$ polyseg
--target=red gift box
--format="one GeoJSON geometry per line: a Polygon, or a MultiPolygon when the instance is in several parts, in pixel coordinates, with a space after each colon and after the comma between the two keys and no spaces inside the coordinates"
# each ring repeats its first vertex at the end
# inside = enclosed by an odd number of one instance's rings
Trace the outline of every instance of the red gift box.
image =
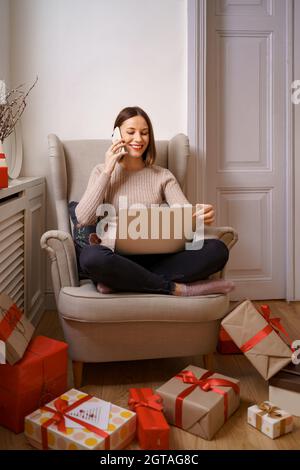
{"type": "Polygon", "coordinates": [[[31,341],[22,359],[14,365],[0,365],[0,424],[16,433],[21,433],[24,429],[24,417],[63,393],[67,390],[67,344],[63,342],[55,340],[42,336],[38,336],[31,341]]]}
{"type": "Polygon", "coordinates": [[[152,388],[131,388],[129,391],[129,400],[128,402],[129,408],[137,413],[137,435],[140,447],[144,450],[169,450],[169,436],[170,428],[162,412],[163,407],[161,398],[153,392],[152,388]]]}
{"type": "Polygon", "coordinates": [[[233,341],[229,334],[225,331],[225,330],[222,326],[220,328],[218,345],[217,346],[217,351],[221,354],[242,354],[241,350],[238,347],[233,341]]]}

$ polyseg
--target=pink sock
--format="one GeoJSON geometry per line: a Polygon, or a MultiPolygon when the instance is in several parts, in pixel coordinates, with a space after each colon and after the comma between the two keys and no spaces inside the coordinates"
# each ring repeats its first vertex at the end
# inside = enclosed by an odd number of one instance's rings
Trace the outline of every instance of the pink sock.
{"type": "Polygon", "coordinates": [[[180,288],[180,292],[172,294],[174,295],[183,296],[196,296],[214,294],[226,294],[232,291],[235,287],[234,283],[230,281],[222,279],[212,280],[209,279],[207,280],[196,281],[191,283],[179,284],[180,288]]]}
{"type": "Polygon", "coordinates": [[[103,294],[107,294],[112,293],[115,291],[102,283],[98,282],[97,284],[97,288],[98,292],[102,293],[103,294]]]}

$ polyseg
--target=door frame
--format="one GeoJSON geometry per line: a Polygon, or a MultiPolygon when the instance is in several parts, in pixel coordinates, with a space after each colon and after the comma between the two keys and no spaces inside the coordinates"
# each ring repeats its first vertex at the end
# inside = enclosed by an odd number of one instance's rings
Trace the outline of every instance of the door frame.
{"type": "MultiPolygon", "coordinates": [[[[300,181],[300,161],[295,157],[300,155],[300,104],[292,106],[292,113],[293,119],[292,123],[293,129],[293,164],[292,168],[294,179],[294,239],[294,254],[295,258],[294,271],[294,292],[295,296],[294,300],[300,300],[300,219],[298,214],[300,213],[300,186],[295,183],[300,181]]],[[[299,29],[300,17],[300,0],[295,0],[293,3],[293,23],[294,31],[293,54],[293,80],[300,80],[300,33],[299,29]]]]}
{"type": "MultiPolygon", "coordinates": [[[[207,0],[187,0],[187,25],[188,49],[187,53],[188,61],[188,88],[187,125],[190,144],[193,171],[191,199],[193,199],[193,203],[205,201],[206,197],[206,111],[206,44],[207,0]]],[[[286,254],[285,278],[286,300],[290,301],[300,299],[300,268],[296,269],[295,260],[295,252],[300,253],[300,236],[296,237],[296,228],[295,224],[296,218],[297,199],[295,197],[296,164],[295,153],[295,108],[292,104],[290,84],[292,83],[294,74],[294,63],[296,56],[295,50],[296,46],[294,25],[297,20],[295,16],[295,1],[297,5],[297,15],[300,22],[300,0],[291,0],[286,0],[287,13],[285,46],[286,50],[286,103],[285,112],[286,130],[285,135],[286,191],[286,246],[284,247],[286,254]]],[[[296,126],[300,129],[300,115],[296,126]]],[[[297,170],[300,178],[300,166],[297,170]]],[[[300,224],[298,229],[300,233],[300,224]]]]}
{"type": "Polygon", "coordinates": [[[189,138],[190,148],[191,167],[189,191],[189,200],[194,204],[197,202],[204,202],[206,191],[205,184],[206,162],[206,4],[207,0],[187,0],[187,55],[188,65],[187,76],[187,129],[189,138]]]}

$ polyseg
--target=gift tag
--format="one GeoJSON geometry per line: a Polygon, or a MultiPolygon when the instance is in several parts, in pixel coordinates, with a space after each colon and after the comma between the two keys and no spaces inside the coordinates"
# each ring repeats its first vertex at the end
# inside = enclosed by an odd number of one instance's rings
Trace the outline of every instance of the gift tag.
{"type": "MultiPolygon", "coordinates": [[[[92,403],[86,402],[75,408],[68,413],[68,415],[76,418],[81,420],[82,422],[87,423],[104,430],[108,428],[109,420],[109,416],[111,404],[108,402],[99,399],[99,402],[94,402],[92,403]]],[[[73,428],[84,428],[84,425],[81,425],[71,420],[66,417],[66,427],[73,428]]]]}
{"type": "Polygon", "coordinates": [[[0,364],[6,364],[6,345],[4,341],[0,340],[0,364]]]}

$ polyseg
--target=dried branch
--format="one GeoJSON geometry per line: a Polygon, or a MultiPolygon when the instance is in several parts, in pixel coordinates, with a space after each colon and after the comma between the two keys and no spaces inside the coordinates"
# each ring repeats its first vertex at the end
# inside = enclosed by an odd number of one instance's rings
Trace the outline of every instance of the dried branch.
{"type": "Polygon", "coordinates": [[[13,132],[16,125],[23,113],[25,109],[27,104],[26,99],[30,92],[36,84],[38,80],[37,76],[34,82],[27,92],[23,91],[24,84],[20,85],[17,87],[5,93],[5,97],[2,104],[0,104],[0,141],[2,142],[13,132]]]}

